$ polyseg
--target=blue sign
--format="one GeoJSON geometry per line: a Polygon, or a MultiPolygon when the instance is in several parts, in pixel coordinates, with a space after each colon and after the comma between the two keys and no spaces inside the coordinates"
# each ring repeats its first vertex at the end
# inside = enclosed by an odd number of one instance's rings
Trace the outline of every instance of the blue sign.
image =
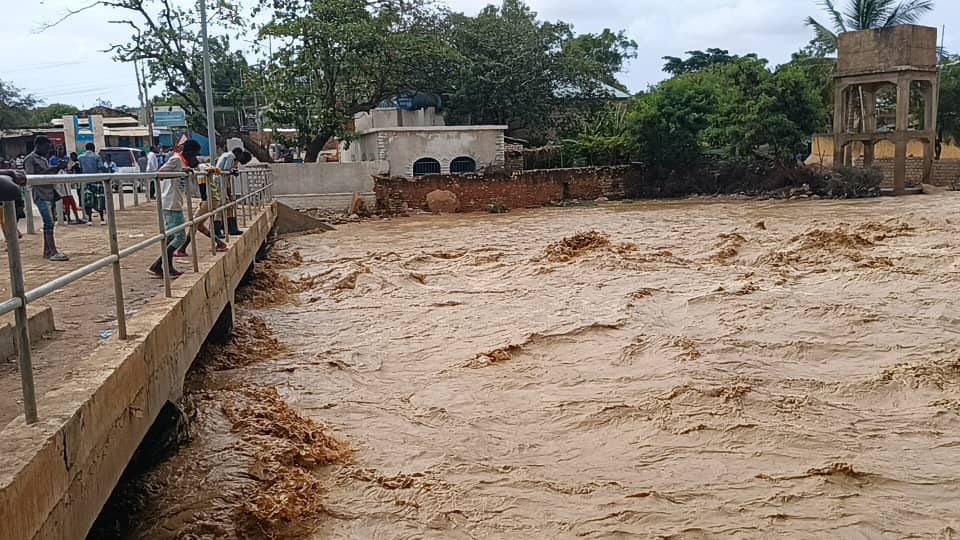
{"type": "Polygon", "coordinates": [[[158,127],[182,127],[186,126],[186,116],[184,110],[173,110],[169,111],[154,111],[154,125],[158,127]]]}
{"type": "Polygon", "coordinates": [[[94,142],[94,134],[91,126],[89,124],[93,120],[88,116],[88,127],[80,128],[78,116],[74,115],[73,117],[73,124],[76,144],[76,148],[83,148],[87,142],[94,142]]]}

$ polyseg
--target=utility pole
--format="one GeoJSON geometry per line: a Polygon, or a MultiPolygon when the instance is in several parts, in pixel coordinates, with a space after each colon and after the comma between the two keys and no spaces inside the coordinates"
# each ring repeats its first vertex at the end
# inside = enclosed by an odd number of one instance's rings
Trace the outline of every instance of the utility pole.
{"type": "Polygon", "coordinates": [[[201,31],[203,62],[204,82],[206,109],[207,128],[209,143],[209,149],[210,163],[215,165],[217,157],[216,155],[217,147],[216,134],[214,116],[214,105],[212,85],[208,37],[208,28],[205,0],[199,0],[200,5],[201,23],[201,31]]]}
{"type": "Polygon", "coordinates": [[[149,94],[146,70],[145,66],[141,68],[139,61],[135,61],[134,64],[137,71],[142,110],[144,111],[145,121],[147,125],[149,133],[148,138],[148,147],[154,147],[154,118],[152,104],[149,94]]]}

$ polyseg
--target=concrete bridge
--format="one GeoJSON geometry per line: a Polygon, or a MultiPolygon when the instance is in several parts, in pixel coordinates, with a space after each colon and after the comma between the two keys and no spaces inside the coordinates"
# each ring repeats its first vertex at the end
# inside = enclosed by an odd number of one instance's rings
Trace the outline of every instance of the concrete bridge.
{"type": "Polygon", "coordinates": [[[75,363],[68,378],[52,385],[39,399],[40,422],[28,425],[21,413],[0,432],[0,538],[7,540],[34,539],[83,539],[148,430],[165,404],[181,397],[184,377],[210,332],[227,331],[232,323],[232,306],[236,289],[277,223],[278,205],[267,204],[248,224],[243,236],[233,238],[228,252],[202,259],[197,273],[186,273],[174,282],[171,297],[153,296],[127,320],[129,340],[107,339],[82,359],[70,357],[59,360],[75,363]]]}

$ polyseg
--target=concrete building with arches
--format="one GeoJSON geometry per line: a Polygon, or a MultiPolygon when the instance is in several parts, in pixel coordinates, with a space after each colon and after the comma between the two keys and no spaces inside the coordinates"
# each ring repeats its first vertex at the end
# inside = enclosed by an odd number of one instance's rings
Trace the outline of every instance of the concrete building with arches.
{"type": "Polygon", "coordinates": [[[359,113],[354,117],[355,135],[352,140],[341,143],[340,156],[341,162],[383,161],[389,164],[389,176],[414,177],[438,174],[465,174],[504,166],[504,135],[507,125],[484,125],[446,126],[442,116],[433,107],[410,111],[397,108],[378,108],[368,112],[359,113]]]}
{"type": "Polygon", "coordinates": [[[919,183],[930,183],[934,170],[938,97],[937,32],[934,28],[910,25],[840,34],[838,45],[838,64],[834,97],[834,164],[854,165],[856,144],[861,148],[863,165],[871,166],[876,158],[877,145],[886,142],[894,147],[892,194],[901,194],[919,190],[919,183]],[[920,178],[908,178],[908,148],[912,141],[918,141],[923,150],[920,178]],[[894,97],[884,101],[881,93],[886,90],[894,97]]]}

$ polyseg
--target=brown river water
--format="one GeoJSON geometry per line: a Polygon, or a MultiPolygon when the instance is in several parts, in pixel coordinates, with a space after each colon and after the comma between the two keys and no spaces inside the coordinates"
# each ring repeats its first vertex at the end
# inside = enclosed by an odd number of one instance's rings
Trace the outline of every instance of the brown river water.
{"type": "MultiPolygon", "coordinates": [[[[259,295],[240,317],[260,317],[240,330],[260,337],[239,345],[241,361],[213,354],[217,368],[194,378],[187,408],[194,419],[190,443],[128,486],[133,527],[115,535],[126,538],[739,538],[956,538],[960,532],[960,196],[949,194],[862,201],[682,201],[398,219],[340,226],[336,232],[292,238],[275,247],[292,297],[264,278],[253,286],[259,295]],[[298,496],[278,495],[271,516],[289,513],[279,530],[248,523],[237,509],[263,494],[263,461],[280,432],[319,445],[320,452],[284,484],[298,496]],[[318,423],[311,428],[264,428],[259,413],[236,411],[285,400],[283,418],[305,417],[318,423]]],[[[303,453],[284,446],[286,464],[304,462],[303,453]]]]}

